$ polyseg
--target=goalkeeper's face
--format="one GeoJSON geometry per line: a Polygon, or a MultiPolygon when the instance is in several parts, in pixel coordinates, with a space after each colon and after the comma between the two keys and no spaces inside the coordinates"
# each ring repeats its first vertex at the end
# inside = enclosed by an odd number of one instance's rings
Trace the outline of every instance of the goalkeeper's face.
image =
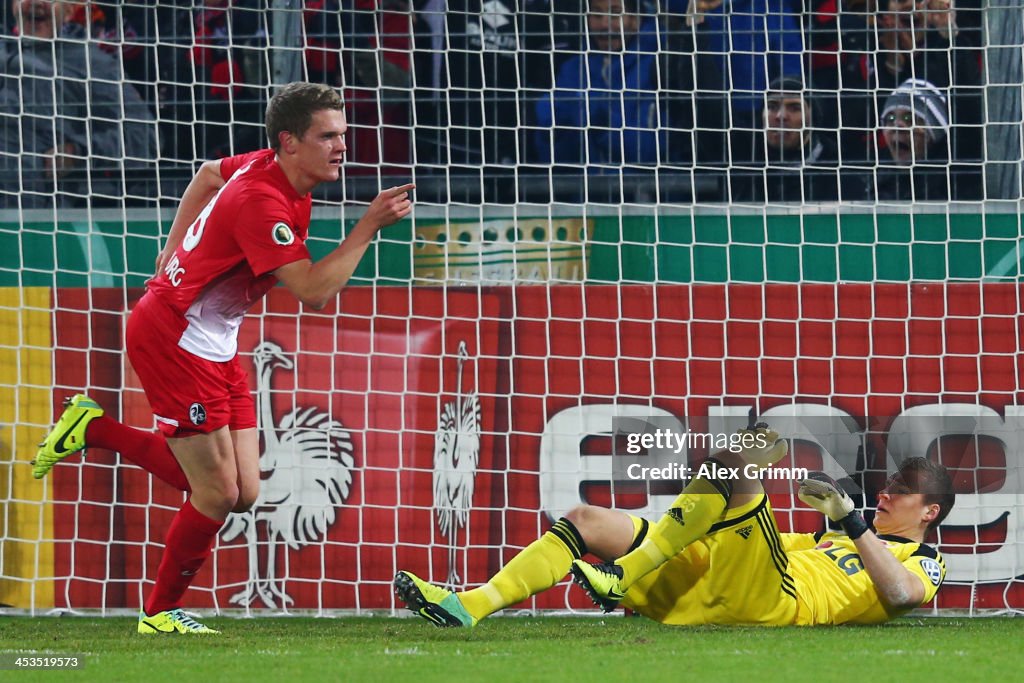
{"type": "Polygon", "coordinates": [[[51,0],[13,0],[12,7],[17,20],[20,33],[25,36],[50,39],[54,37],[64,23],[70,3],[51,0]]]}
{"type": "Polygon", "coordinates": [[[874,519],[874,527],[878,533],[900,535],[911,538],[916,538],[918,533],[923,534],[929,522],[934,516],[933,508],[938,506],[926,503],[924,494],[914,493],[901,477],[895,476],[888,481],[885,488],[878,495],[878,502],[874,519]]]}

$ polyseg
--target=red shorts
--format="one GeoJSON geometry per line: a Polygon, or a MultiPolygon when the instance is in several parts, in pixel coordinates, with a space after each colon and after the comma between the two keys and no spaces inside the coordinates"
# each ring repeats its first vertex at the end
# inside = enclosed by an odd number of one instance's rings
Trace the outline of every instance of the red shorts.
{"type": "Polygon", "coordinates": [[[128,357],[139,378],[162,433],[169,437],[181,437],[196,433],[209,433],[227,425],[232,431],[256,427],[255,403],[249,387],[247,374],[242,368],[237,356],[229,361],[217,362],[201,358],[179,347],[177,343],[187,323],[153,293],[146,293],[130,314],[126,331],[126,348],[128,357]]]}

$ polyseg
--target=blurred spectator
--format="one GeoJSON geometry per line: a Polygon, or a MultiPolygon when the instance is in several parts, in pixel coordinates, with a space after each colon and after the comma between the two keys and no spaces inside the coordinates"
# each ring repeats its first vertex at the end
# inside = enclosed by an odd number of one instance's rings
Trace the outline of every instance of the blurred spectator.
{"type": "MultiPolygon", "coordinates": [[[[864,51],[842,55],[843,126],[849,130],[863,130],[860,140],[870,151],[878,112],[887,94],[909,79],[926,80],[947,94],[951,128],[949,136],[953,157],[962,162],[981,159],[984,148],[982,83],[978,52],[958,44],[960,32],[951,0],[877,0],[884,9],[875,17],[866,12],[859,15],[866,18],[869,36],[877,35],[877,44],[865,40],[864,51]]],[[[978,185],[969,193],[981,192],[981,169],[977,165],[972,171],[967,166],[960,181],[978,185]]],[[[852,154],[859,153],[850,145],[852,154]]]]}
{"type": "Polygon", "coordinates": [[[179,35],[193,36],[188,56],[188,72],[181,82],[193,84],[190,98],[187,89],[179,103],[186,109],[180,112],[181,120],[194,121],[194,149],[181,150],[182,157],[205,159],[222,157],[263,146],[264,138],[262,120],[264,103],[259,86],[265,81],[267,53],[266,35],[262,27],[264,21],[258,0],[203,0],[184,19],[190,23],[190,28],[179,29],[179,35]]]}
{"type": "Polygon", "coordinates": [[[806,202],[836,201],[841,198],[849,199],[858,194],[859,187],[850,187],[839,175],[839,159],[835,131],[815,127],[815,105],[799,78],[782,76],[771,83],[766,93],[763,114],[763,132],[756,150],[754,169],[733,168],[733,201],[806,202]]]}
{"type": "Polygon", "coordinates": [[[587,166],[596,171],[619,168],[624,164],[657,164],[662,141],[658,125],[657,88],[658,84],[657,57],[659,41],[654,22],[649,16],[642,20],[635,0],[590,0],[587,21],[589,48],[582,54],[569,59],[559,68],[551,98],[543,97],[536,106],[538,125],[552,130],[541,131],[536,146],[539,161],[587,166]]]}
{"type": "MultiPolygon", "coordinates": [[[[175,138],[177,124],[173,119],[175,91],[165,78],[175,70],[168,68],[176,59],[173,43],[176,37],[173,32],[180,11],[176,3],[133,2],[129,3],[90,3],[73,4],[67,22],[82,24],[86,34],[98,43],[100,49],[120,59],[125,78],[139,93],[150,108],[157,114],[160,150],[172,156],[177,149],[175,138]]],[[[190,128],[193,117],[190,112],[188,119],[190,128]]],[[[191,32],[187,38],[191,43],[191,32]]]]}
{"type": "MultiPolygon", "coordinates": [[[[366,18],[368,24],[372,17],[366,13],[352,11],[351,2],[341,2],[337,0],[307,0],[303,3],[304,57],[307,80],[340,88],[344,83],[342,66],[343,34],[351,35],[356,31],[354,27],[366,18]]],[[[361,33],[365,34],[370,30],[363,26],[361,33]]]]}
{"type": "Polygon", "coordinates": [[[841,83],[852,81],[841,73],[844,64],[856,69],[856,59],[842,59],[840,55],[867,54],[874,49],[874,0],[803,0],[805,41],[807,48],[805,56],[808,87],[815,93],[816,119],[820,125],[838,129],[840,159],[842,164],[865,162],[868,151],[865,141],[868,131],[874,128],[874,108],[866,105],[866,93],[853,94],[842,90],[841,83]]]}
{"type": "Polygon", "coordinates": [[[980,199],[980,189],[976,184],[958,182],[956,158],[951,160],[949,139],[950,123],[946,94],[930,82],[917,79],[904,81],[885,101],[880,119],[881,134],[876,177],[867,190],[868,197],[883,201],[941,201],[951,199],[980,199]]]}
{"type": "Polygon", "coordinates": [[[814,87],[828,94],[824,100],[840,130],[841,159],[844,165],[850,163],[858,164],[874,159],[873,140],[877,122],[876,85],[868,85],[876,47],[877,23],[876,0],[839,0],[837,21],[839,36],[839,49],[838,62],[829,74],[828,63],[818,59],[816,68],[811,71],[814,87]]]}
{"type": "Polygon", "coordinates": [[[840,4],[849,5],[852,0],[802,0],[803,7],[804,35],[807,82],[814,89],[829,89],[834,90],[838,88],[838,58],[840,39],[839,28],[840,4]]]}
{"type": "MultiPolygon", "coordinates": [[[[536,155],[542,162],[585,167],[592,173],[619,173],[625,168],[653,167],[661,163],[677,166],[691,166],[697,158],[704,159],[702,146],[694,144],[694,59],[692,43],[681,44],[662,35],[656,17],[640,15],[636,0],[590,0],[587,18],[589,50],[565,61],[559,69],[552,93],[543,97],[536,106],[538,125],[545,128],[535,138],[536,155]]],[[[721,116],[707,117],[707,107],[697,107],[697,114],[706,126],[721,125],[721,116]]]]}
{"type": "Polygon", "coordinates": [[[958,48],[956,42],[959,30],[951,0],[923,0],[915,4],[914,0],[888,0],[888,12],[880,13],[879,51],[876,69],[879,88],[889,91],[910,78],[927,80],[940,88],[950,88],[950,110],[955,131],[953,144],[958,157],[978,156],[982,149],[982,102],[981,75],[978,55],[973,50],[958,48]]]}
{"type": "MultiPolygon", "coordinates": [[[[372,174],[409,174],[411,159],[411,103],[413,31],[414,19],[410,0],[355,0],[347,12],[339,14],[326,7],[323,13],[327,22],[336,26],[340,15],[345,43],[343,84],[349,127],[345,175],[372,174]]],[[[307,33],[311,23],[307,18],[307,33]]],[[[307,61],[311,55],[307,46],[307,61]]]]}
{"type": "Polygon", "coordinates": [[[110,54],[119,56],[126,79],[141,82],[152,82],[156,74],[155,69],[144,58],[146,53],[143,35],[136,29],[135,22],[146,22],[145,8],[135,4],[123,5],[118,4],[85,2],[72,4],[66,22],[81,25],[88,36],[98,42],[101,49],[110,54]]]}
{"type": "Polygon", "coordinates": [[[727,95],[731,113],[729,124],[731,147],[729,157],[735,162],[749,162],[753,157],[757,133],[761,127],[761,115],[766,87],[771,80],[784,75],[802,77],[802,60],[803,42],[800,19],[801,0],[666,0],[670,12],[685,13],[690,24],[698,26],[697,51],[707,53],[716,59],[722,79],[717,89],[727,95]]]}
{"type": "Polygon", "coordinates": [[[67,22],[73,3],[47,0],[13,0],[14,34],[0,40],[0,61],[5,66],[0,77],[0,192],[0,205],[25,207],[37,207],[71,203],[73,196],[88,197],[91,203],[115,202],[125,194],[124,179],[152,168],[157,152],[154,116],[133,86],[125,82],[118,57],[104,52],[97,43],[88,41],[82,24],[67,22]]]}
{"type": "Polygon", "coordinates": [[[416,21],[415,78],[415,144],[418,163],[455,176],[474,176],[501,180],[493,185],[503,201],[515,199],[516,184],[510,180],[516,168],[527,156],[520,146],[520,130],[533,119],[533,105],[541,92],[549,89],[555,65],[577,32],[579,0],[416,0],[414,16],[416,21]]]}

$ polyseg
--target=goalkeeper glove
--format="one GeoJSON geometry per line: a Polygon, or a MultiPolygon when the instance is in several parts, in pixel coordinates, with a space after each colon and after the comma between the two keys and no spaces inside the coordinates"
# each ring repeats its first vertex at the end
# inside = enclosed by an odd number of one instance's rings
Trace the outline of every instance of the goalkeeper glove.
{"type": "Polygon", "coordinates": [[[767,423],[760,422],[750,428],[739,430],[737,434],[740,440],[741,454],[745,461],[762,469],[769,467],[784,458],[788,452],[788,442],[780,437],[778,433],[770,428],[767,423]]]}
{"type": "Polygon", "coordinates": [[[809,472],[806,479],[801,482],[798,492],[799,499],[809,506],[823,513],[831,520],[839,523],[851,540],[858,538],[869,529],[862,515],[855,508],[854,502],[846,492],[842,490],[837,482],[822,471],[809,472]]]}

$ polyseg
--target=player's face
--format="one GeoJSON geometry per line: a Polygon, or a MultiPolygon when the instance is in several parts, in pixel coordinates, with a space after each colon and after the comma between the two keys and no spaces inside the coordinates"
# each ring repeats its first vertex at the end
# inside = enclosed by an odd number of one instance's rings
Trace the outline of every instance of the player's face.
{"type": "Polygon", "coordinates": [[[346,150],[344,136],[348,127],[344,111],[331,109],[316,111],[312,118],[312,123],[302,138],[294,138],[296,157],[300,171],[314,184],[337,181],[340,176],[341,166],[346,150]]]}
{"type": "Polygon", "coordinates": [[[878,494],[878,503],[874,520],[875,529],[881,534],[891,534],[907,536],[912,532],[916,532],[920,527],[931,506],[925,502],[923,494],[913,493],[898,475],[890,479],[883,491],[878,494]]]}

